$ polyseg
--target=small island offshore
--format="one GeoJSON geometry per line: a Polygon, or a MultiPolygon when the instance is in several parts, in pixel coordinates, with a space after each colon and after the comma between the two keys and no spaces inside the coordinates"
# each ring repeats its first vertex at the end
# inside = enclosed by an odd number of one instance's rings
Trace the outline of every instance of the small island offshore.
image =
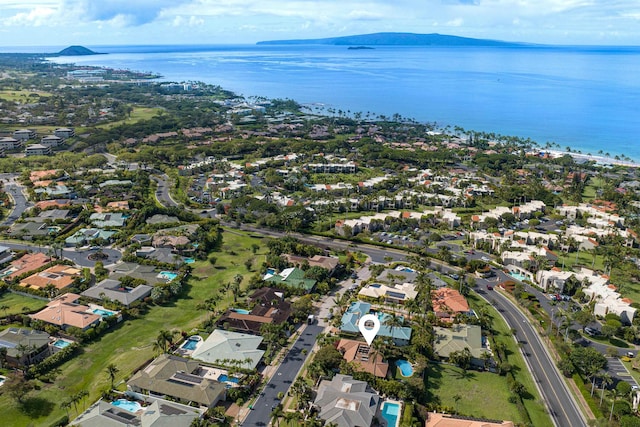
{"type": "MultiPolygon", "coordinates": [[[[302,105],[294,100],[242,97],[219,86],[193,81],[156,81],[152,73],[49,62],[46,54],[0,54],[0,410],[11,425],[143,425],[153,419],[176,427],[275,424],[318,427],[331,420],[344,427],[356,416],[362,425],[481,425],[587,426],[585,419],[635,426],[640,335],[640,172],[633,159],[602,152],[592,156],[518,137],[417,121],[407,117],[302,105]],[[361,337],[358,321],[366,313],[375,315],[381,326],[370,346],[361,337]]],[[[94,54],[86,48],[72,47],[56,54],[94,54]]]]}

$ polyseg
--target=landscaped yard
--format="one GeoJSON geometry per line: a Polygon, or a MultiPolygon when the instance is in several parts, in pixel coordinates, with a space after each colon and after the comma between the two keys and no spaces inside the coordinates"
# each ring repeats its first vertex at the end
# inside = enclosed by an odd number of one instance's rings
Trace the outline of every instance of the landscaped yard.
{"type": "MultiPolygon", "coordinates": [[[[15,426],[48,425],[63,417],[65,413],[58,404],[80,390],[87,390],[90,394],[78,407],[79,413],[100,397],[101,392],[108,388],[110,380],[104,369],[110,364],[114,364],[120,369],[116,377],[116,384],[157,354],[152,347],[160,329],[190,332],[211,314],[197,308],[198,304],[208,298],[225,282],[231,282],[236,274],[244,275],[243,290],[251,273],[247,271],[243,260],[255,257],[255,266],[261,265],[267,250],[262,239],[249,237],[246,233],[233,230],[224,232],[224,242],[221,251],[212,253],[217,259],[214,267],[207,260],[194,263],[193,277],[189,282],[185,295],[175,302],[162,306],[154,306],[141,318],[126,321],[105,335],[98,341],[86,347],[84,353],[62,366],[55,384],[41,384],[42,388],[31,393],[27,401],[29,412],[25,414],[8,395],[0,395],[0,413],[15,426]],[[254,243],[261,246],[255,256],[250,247],[254,243]]],[[[234,299],[230,292],[219,305],[220,309],[234,299]]],[[[71,420],[77,415],[72,406],[70,413],[71,420]]]]}
{"type": "Polygon", "coordinates": [[[147,120],[154,116],[162,110],[160,108],[134,107],[133,111],[129,117],[123,120],[103,124],[96,126],[99,128],[103,128],[107,129],[124,124],[133,124],[143,120],[147,120]]]}
{"type": "Polygon", "coordinates": [[[46,305],[47,301],[18,294],[7,292],[0,297],[0,308],[7,307],[6,309],[0,309],[0,314],[2,315],[17,314],[25,312],[32,312],[41,309],[46,305]]]}

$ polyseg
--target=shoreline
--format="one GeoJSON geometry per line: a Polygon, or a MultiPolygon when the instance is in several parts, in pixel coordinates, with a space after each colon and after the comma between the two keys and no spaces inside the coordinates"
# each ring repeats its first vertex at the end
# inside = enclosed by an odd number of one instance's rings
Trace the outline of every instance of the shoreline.
{"type": "Polygon", "coordinates": [[[539,153],[546,153],[555,158],[562,157],[569,154],[574,160],[589,161],[595,161],[599,166],[611,165],[629,167],[638,168],[640,165],[634,161],[616,159],[613,157],[609,157],[601,155],[593,155],[573,152],[554,150],[538,150],[539,153]]]}

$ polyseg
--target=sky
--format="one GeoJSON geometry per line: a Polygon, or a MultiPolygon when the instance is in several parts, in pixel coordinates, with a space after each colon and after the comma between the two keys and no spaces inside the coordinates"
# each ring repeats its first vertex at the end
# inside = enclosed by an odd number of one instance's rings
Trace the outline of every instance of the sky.
{"type": "Polygon", "coordinates": [[[263,40],[319,38],[382,32],[436,33],[497,40],[566,45],[640,45],[640,1],[636,0],[35,0],[34,0],[0,0],[0,46],[55,46],[82,45],[86,46],[148,44],[250,44],[263,40]]]}

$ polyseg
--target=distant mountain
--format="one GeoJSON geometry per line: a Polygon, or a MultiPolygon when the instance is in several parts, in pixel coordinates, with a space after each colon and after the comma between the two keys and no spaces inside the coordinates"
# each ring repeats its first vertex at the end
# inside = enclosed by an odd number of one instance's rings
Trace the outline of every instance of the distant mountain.
{"type": "Polygon", "coordinates": [[[57,55],[62,56],[75,56],[92,55],[96,55],[100,54],[89,49],[85,47],[75,45],[77,46],[70,46],[64,49],[57,53],[57,55]]]}
{"type": "Polygon", "coordinates": [[[256,44],[263,45],[289,45],[308,44],[358,46],[469,46],[521,46],[526,44],[520,43],[499,41],[495,40],[479,39],[437,34],[438,33],[427,34],[384,32],[380,33],[318,39],[277,40],[271,41],[261,41],[256,44]]]}

